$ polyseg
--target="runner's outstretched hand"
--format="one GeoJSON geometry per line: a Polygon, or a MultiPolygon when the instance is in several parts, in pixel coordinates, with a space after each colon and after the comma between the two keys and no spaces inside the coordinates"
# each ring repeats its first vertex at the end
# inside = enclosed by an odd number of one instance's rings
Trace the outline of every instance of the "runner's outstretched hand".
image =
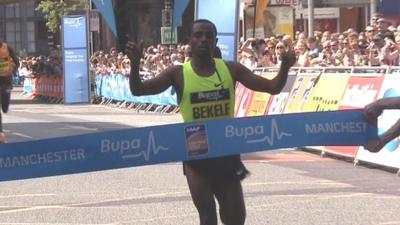
{"type": "Polygon", "coordinates": [[[140,59],[142,58],[143,46],[143,42],[142,42],[138,45],[137,43],[133,42],[131,38],[128,35],[127,37],[128,41],[127,42],[125,50],[125,52],[129,59],[130,59],[131,65],[139,66],[140,64],[140,59]]]}
{"type": "Polygon", "coordinates": [[[364,148],[370,152],[376,153],[380,151],[387,143],[388,142],[384,141],[382,137],[378,137],[377,139],[368,140],[368,142],[366,146],[363,146],[364,148]]]}
{"type": "Polygon", "coordinates": [[[377,102],[379,101],[375,101],[365,106],[364,113],[365,118],[370,122],[376,124],[377,122],[377,118],[382,114],[383,110],[379,103],[377,102]]]}
{"type": "Polygon", "coordinates": [[[296,58],[295,52],[291,50],[290,50],[283,53],[282,58],[282,67],[286,68],[290,68],[291,67],[295,64],[297,59],[296,58]]]}

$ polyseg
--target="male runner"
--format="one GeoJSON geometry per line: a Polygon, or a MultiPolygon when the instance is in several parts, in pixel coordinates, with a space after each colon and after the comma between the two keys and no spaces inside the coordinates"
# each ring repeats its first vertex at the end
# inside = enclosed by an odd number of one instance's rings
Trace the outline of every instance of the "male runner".
{"type": "MultiPolygon", "coordinates": [[[[289,70],[296,60],[294,54],[284,54],[281,67],[277,76],[270,80],[254,74],[244,66],[236,62],[226,62],[221,59],[214,58],[214,50],[216,46],[216,39],[217,31],[216,26],[210,21],[202,19],[194,21],[189,41],[192,55],[191,60],[183,64],[170,67],[163,71],[153,79],[141,81],[139,75],[139,66],[143,48],[129,41],[126,46],[127,54],[131,61],[130,87],[132,94],[137,96],[157,94],[162,92],[171,86],[175,88],[182,116],[185,122],[207,120],[219,118],[230,118],[234,115],[235,91],[236,82],[240,82],[245,86],[255,91],[267,92],[271,94],[278,94],[285,85],[289,70]]],[[[184,172],[186,176],[192,199],[199,213],[200,225],[216,225],[218,221],[214,197],[218,200],[221,220],[226,225],[239,225],[244,224],[246,215],[241,182],[248,173],[238,154],[224,157],[199,160],[183,161],[184,172]]]]}

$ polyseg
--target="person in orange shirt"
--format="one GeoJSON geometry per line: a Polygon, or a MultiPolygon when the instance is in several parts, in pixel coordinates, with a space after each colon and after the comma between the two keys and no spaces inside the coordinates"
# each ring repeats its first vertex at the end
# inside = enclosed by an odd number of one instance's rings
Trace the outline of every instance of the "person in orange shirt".
{"type": "MultiPolygon", "coordinates": [[[[19,66],[19,60],[11,47],[5,42],[0,39],[0,98],[1,108],[4,113],[7,113],[8,111],[10,100],[12,85],[12,77],[14,73],[19,66]]],[[[0,115],[0,143],[6,143],[6,138],[3,132],[1,112],[0,115]]]]}

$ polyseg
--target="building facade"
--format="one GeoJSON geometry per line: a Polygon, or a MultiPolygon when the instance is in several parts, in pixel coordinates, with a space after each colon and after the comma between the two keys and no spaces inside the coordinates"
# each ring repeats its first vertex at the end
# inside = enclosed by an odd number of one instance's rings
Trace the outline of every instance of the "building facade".
{"type": "MultiPolygon", "coordinates": [[[[161,42],[161,26],[168,26],[168,20],[163,13],[169,9],[171,13],[174,0],[113,0],[117,30],[119,35],[116,38],[100,16],[99,29],[91,33],[91,40],[93,51],[102,50],[108,50],[114,46],[123,51],[126,41],[126,35],[131,36],[134,41],[144,41],[145,45],[155,45],[161,42]]],[[[48,55],[60,49],[61,42],[58,34],[54,34],[47,31],[46,22],[44,17],[41,12],[34,10],[41,0],[0,0],[0,38],[7,42],[15,49],[17,53],[26,53],[29,55],[48,55]]],[[[365,26],[368,20],[367,9],[364,7],[347,7],[345,8],[335,8],[338,12],[331,18],[326,19],[316,18],[317,22],[321,19],[321,26],[326,27],[332,25],[332,32],[341,32],[351,27],[360,30],[365,26]]],[[[185,43],[190,31],[190,25],[194,18],[195,0],[191,0],[189,5],[182,18],[182,26],[178,27],[178,42],[185,43]]],[[[383,0],[382,7],[384,14],[389,15],[384,9],[398,8],[398,0],[383,0]]],[[[300,2],[300,0],[270,0],[271,5],[280,3],[281,7],[283,3],[290,2],[300,2]]],[[[241,0],[243,3],[254,4],[254,0],[241,0]]],[[[299,25],[295,30],[301,30],[299,25]]],[[[294,25],[303,23],[296,23],[295,19],[294,25]]],[[[300,21],[296,16],[297,21],[300,21]]]]}
{"type": "Polygon", "coordinates": [[[26,0],[24,1],[9,1],[0,3],[0,38],[8,43],[17,53],[21,54],[25,53],[31,55],[48,54],[52,48],[56,48],[56,45],[53,40],[53,35],[47,32],[46,23],[42,14],[34,9],[38,6],[38,0],[26,0]]]}

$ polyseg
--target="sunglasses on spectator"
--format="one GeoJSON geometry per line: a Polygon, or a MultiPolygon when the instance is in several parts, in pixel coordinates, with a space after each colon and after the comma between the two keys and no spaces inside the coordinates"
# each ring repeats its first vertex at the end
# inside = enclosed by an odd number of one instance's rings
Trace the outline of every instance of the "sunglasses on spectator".
{"type": "Polygon", "coordinates": [[[285,47],[283,46],[276,46],[276,49],[283,49],[285,47]]]}
{"type": "Polygon", "coordinates": [[[366,30],[366,32],[373,32],[375,30],[366,30]]]}

